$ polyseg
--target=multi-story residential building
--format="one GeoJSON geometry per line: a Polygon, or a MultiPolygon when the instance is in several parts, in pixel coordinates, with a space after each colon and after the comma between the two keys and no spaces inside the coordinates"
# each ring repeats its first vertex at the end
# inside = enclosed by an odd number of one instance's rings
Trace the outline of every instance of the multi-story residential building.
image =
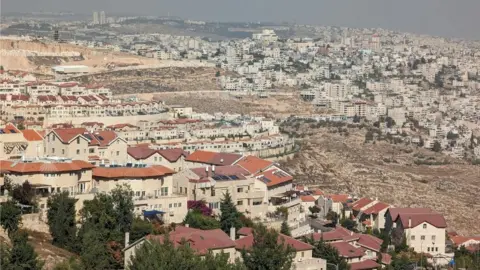
{"type": "Polygon", "coordinates": [[[64,129],[56,129],[52,130],[46,134],[44,144],[46,155],[51,156],[71,157],[77,159],[90,161],[95,164],[103,164],[108,163],[112,164],[119,163],[124,164],[128,161],[127,148],[127,142],[112,131],[95,131],[92,133],[84,128],[66,128],[64,129]]]}
{"type": "Polygon", "coordinates": [[[127,150],[129,156],[134,160],[142,164],[153,165],[162,165],[171,169],[177,172],[181,171],[185,166],[185,157],[189,154],[180,148],[164,149],[153,149],[146,147],[140,146],[142,147],[129,147],[127,150]]]}
{"type": "Polygon", "coordinates": [[[24,157],[35,157],[43,155],[43,138],[37,131],[29,129],[25,130],[20,130],[12,124],[6,124],[4,128],[0,128],[0,159],[6,160],[7,159],[14,160],[18,160],[24,157]]]}
{"type": "Polygon", "coordinates": [[[87,162],[80,160],[76,160],[64,159],[55,157],[45,158],[25,159],[15,162],[1,169],[6,171],[4,178],[9,180],[13,184],[17,184],[21,185],[27,181],[36,190],[36,194],[41,194],[47,196],[52,193],[67,192],[71,195],[91,192],[92,186],[92,170],[94,166],[87,162]]]}
{"type": "Polygon", "coordinates": [[[134,202],[134,212],[139,215],[146,211],[156,211],[164,223],[181,223],[187,213],[187,195],[175,193],[175,189],[177,184],[173,182],[173,177],[174,171],[164,166],[159,165],[145,166],[146,165],[139,166],[131,164],[126,166],[104,166],[93,168],[93,186],[97,192],[109,192],[118,185],[127,184],[132,190],[134,202]]]}
{"type": "Polygon", "coordinates": [[[266,184],[256,179],[246,170],[239,166],[233,165],[222,166],[202,167],[184,170],[174,176],[176,185],[176,192],[182,194],[186,194],[190,200],[202,200],[206,201],[215,213],[220,213],[220,203],[227,191],[231,196],[233,201],[236,205],[238,210],[253,218],[256,217],[264,217],[268,211],[268,196],[266,184]]]}

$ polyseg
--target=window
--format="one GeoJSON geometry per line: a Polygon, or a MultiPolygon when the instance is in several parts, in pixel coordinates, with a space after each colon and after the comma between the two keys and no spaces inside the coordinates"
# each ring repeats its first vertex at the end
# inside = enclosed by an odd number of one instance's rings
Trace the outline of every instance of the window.
{"type": "Polygon", "coordinates": [[[426,229],[427,228],[427,224],[423,224],[423,229],[426,229]]]}
{"type": "Polygon", "coordinates": [[[145,196],[145,191],[142,191],[141,194],[143,196],[145,196]]]}
{"type": "Polygon", "coordinates": [[[421,240],[425,240],[425,236],[422,235],[421,238],[421,240]]]}
{"type": "Polygon", "coordinates": [[[154,157],[154,161],[157,162],[157,157],[154,157]]]}
{"type": "Polygon", "coordinates": [[[174,203],[174,207],[176,208],[177,207],[177,203],[174,203]]]}
{"type": "Polygon", "coordinates": [[[243,205],[243,200],[238,200],[237,203],[238,207],[239,206],[243,205]]]}
{"type": "Polygon", "coordinates": [[[136,191],[135,195],[138,197],[140,196],[140,191],[136,191]]]}
{"type": "Polygon", "coordinates": [[[161,196],[168,196],[168,187],[162,187],[161,190],[161,196]]]}
{"type": "Polygon", "coordinates": [[[55,141],[55,135],[52,134],[52,141],[55,141]]]}
{"type": "Polygon", "coordinates": [[[432,241],[435,241],[436,240],[436,236],[434,235],[432,235],[431,238],[432,241]]]}
{"type": "Polygon", "coordinates": [[[182,193],[183,189],[184,188],[180,187],[179,192],[180,193],[182,193]]]}
{"type": "Polygon", "coordinates": [[[411,237],[411,240],[415,240],[415,236],[413,234],[411,237]]]}
{"type": "Polygon", "coordinates": [[[78,155],[80,154],[80,150],[78,148],[76,151],[77,156],[78,155]]]}
{"type": "Polygon", "coordinates": [[[94,148],[90,148],[89,151],[89,153],[94,153],[94,148]]]}
{"type": "Polygon", "coordinates": [[[438,251],[438,247],[435,247],[435,251],[438,251]]]}
{"type": "Polygon", "coordinates": [[[430,247],[428,247],[427,250],[427,252],[430,252],[430,247]]]}
{"type": "Polygon", "coordinates": [[[120,151],[117,151],[116,154],[118,156],[120,156],[120,151]]]}
{"type": "Polygon", "coordinates": [[[77,144],[80,144],[80,137],[77,137],[77,144]]]}
{"type": "Polygon", "coordinates": [[[244,192],[243,191],[243,188],[239,187],[238,189],[237,187],[237,192],[240,193],[244,192]]]}
{"type": "Polygon", "coordinates": [[[302,250],[301,255],[301,257],[304,257],[304,252],[302,250]]]}
{"type": "Polygon", "coordinates": [[[182,207],[182,203],[178,203],[178,207],[182,207]]]}
{"type": "Polygon", "coordinates": [[[170,208],[172,208],[172,204],[170,202],[169,207],[170,208]]]}
{"type": "Polygon", "coordinates": [[[211,195],[212,197],[215,196],[215,190],[212,186],[211,191],[211,195]]]}
{"type": "Polygon", "coordinates": [[[202,194],[205,195],[206,191],[203,187],[202,190],[202,194]]]}
{"type": "Polygon", "coordinates": [[[65,149],[62,149],[62,155],[66,154],[65,153],[65,149]]]}
{"type": "Polygon", "coordinates": [[[188,194],[187,188],[185,188],[185,194],[188,194]]]}
{"type": "Polygon", "coordinates": [[[52,148],[52,153],[55,153],[55,148],[52,148]]]}

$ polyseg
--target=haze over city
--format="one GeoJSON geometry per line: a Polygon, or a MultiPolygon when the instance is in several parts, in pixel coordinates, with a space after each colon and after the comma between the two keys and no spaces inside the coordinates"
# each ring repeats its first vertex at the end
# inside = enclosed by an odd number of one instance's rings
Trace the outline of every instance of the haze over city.
{"type": "Polygon", "coordinates": [[[425,34],[473,39],[480,39],[480,32],[477,27],[480,23],[480,0],[462,0],[458,1],[440,0],[406,0],[402,1],[392,0],[341,0],[337,1],[329,0],[246,0],[240,1],[224,0],[186,0],[170,1],[140,0],[136,1],[118,0],[93,0],[77,1],[69,0],[65,1],[57,0],[2,0],[2,12],[15,11],[72,11],[78,13],[89,13],[93,10],[104,10],[110,13],[128,13],[154,16],[171,14],[185,18],[212,21],[266,21],[315,24],[338,26],[374,28],[379,27],[394,30],[425,34]]]}

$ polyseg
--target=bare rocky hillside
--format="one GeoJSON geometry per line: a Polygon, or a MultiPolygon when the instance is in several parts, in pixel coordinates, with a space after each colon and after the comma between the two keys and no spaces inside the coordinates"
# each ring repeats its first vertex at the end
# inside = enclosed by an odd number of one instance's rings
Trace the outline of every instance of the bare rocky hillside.
{"type": "Polygon", "coordinates": [[[170,91],[185,91],[208,90],[219,90],[215,75],[218,69],[210,67],[166,67],[162,68],[153,68],[133,70],[121,70],[82,76],[72,79],[89,84],[101,84],[112,89],[113,93],[119,95],[123,94],[146,93],[150,93],[170,91]]]}
{"type": "Polygon", "coordinates": [[[298,182],[318,186],[326,192],[347,193],[358,196],[377,197],[381,200],[398,206],[429,207],[445,215],[448,223],[449,227],[465,234],[480,234],[480,225],[477,220],[480,213],[480,166],[469,165],[459,160],[449,158],[441,154],[427,150],[401,144],[391,144],[385,141],[365,144],[365,129],[352,128],[346,129],[339,133],[337,128],[318,128],[312,129],[299,126],[296,131],[306,135],[298,135],[303,145],[302,150],[284,164],[289,171],[294,174],[298,182]],[[446,163],[440,166],[424,165],[414,165],[419,160],[446,163]]]}

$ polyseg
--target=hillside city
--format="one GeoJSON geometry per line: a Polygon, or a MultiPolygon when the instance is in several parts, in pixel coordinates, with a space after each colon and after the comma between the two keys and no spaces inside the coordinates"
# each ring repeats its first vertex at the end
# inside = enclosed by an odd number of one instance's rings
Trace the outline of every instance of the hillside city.
{"type": "MultiPolygon", "coordinates": [[[[480,269],[480,228],[478,224],[480,184],[480,74],[480,41],[445,38],[386,30],[271,23],[219,23],[168,17],[111,16],[104,11],[96,11],[88,18],[69,19],[73,14],[26,13],[2,16],[0,60],[0,212],[1,267],[7,269],[255,269],[343,270],[480,269]],[[397,168],[417,179],[412,189],[418,190],[419,202],[398,198],[382,192],[385,175],[367,183],[375,192],[358,192],[363,167],[350,174],[351,193],[329,180],[341,174],[313,155],[345,139],[364,150],[362,161],[397,168]],[[419,191],[431,182],[416,169],[439,171],[458,165],[473,176],[470,183],[461,183],[455,174],[441,187],[427,186],[428,192],[419,191]],[[438,198],[446,195],[464,197],[461,210],[438,198]],[[379,146],[392,151],[373,161],[373,153],[379,146]],[[419,201],[428,196],[437,197],[433,204],[419,201]],[[318,143],[318,137],[335,138],[329,143],[318,143]],[[309,174],[315,170],[322,170],[322,175],[309,174]]],[[[338,153],[340,163],[346,153],[338,153]]]]}

